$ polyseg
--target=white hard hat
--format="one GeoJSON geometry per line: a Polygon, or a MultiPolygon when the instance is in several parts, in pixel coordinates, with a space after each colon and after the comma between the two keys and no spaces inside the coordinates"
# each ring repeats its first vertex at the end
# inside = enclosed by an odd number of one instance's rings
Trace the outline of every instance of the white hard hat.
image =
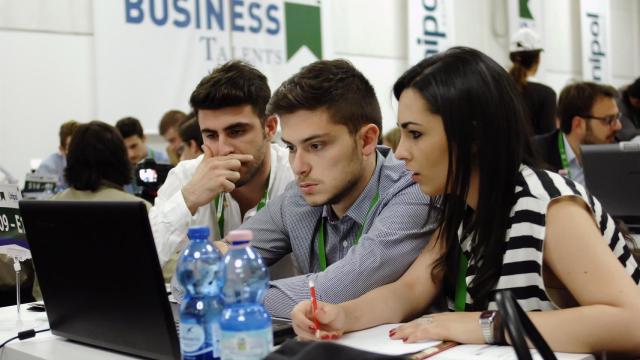
{"type": "Polygon", "coordinates": [[[531,51],[542,50],[541,42],[540,37],[535,31],[529,28],[519,28],[514,34],[511,39],[510,46],[510,52],[531,51]]]}

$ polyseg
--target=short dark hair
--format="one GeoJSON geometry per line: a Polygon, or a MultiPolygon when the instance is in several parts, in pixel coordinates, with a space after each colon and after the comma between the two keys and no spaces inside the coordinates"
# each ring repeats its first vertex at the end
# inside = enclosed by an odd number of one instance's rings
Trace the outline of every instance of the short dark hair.
{"type": "Polygon", "coordinates": [[[356,69],[350,62],[342,59],[336,60],[320,60],[304,67],[296,74],[281,84],[274,94],[267,108],[267,113],[281,115],[293,113],[300,110],[313,110],[325,108],[333,122],[346,126],[353,135],[362,127],[368,124],[375,124],[382,133],[382,117],[380,107],[373,87],[363,74],[356,69]]]}
{"type": "Polygon", "coordinates": [[[118,121],[115,126],[120,133],[123,139],[138,135],[142,139],[144,136],[144,132],[141,124],[139,120],[133,117],[126,117],[119,120],[118,121]]]}
{"type": "Polygon", "coordinates": [[[626,91],[628,96],[640,99],[640,77],[639,77],[630,85],[628,87],[626,91]]]}
{"type": "Polygon", "coordinates": [[[226,63],[213,70],[210,74],[204,77],[196,87],[190,98],[190,104],[195,111],[202,110],[215,110],[233,106],[250,105],[253,111],[263,125],[265,120],[265,110],[271,94],[267,79],[260,71],[245,62],[235,60],[226,63]]]}
{"type": "Polygon", "coordinates": [[[111,125],[98,121],[93,121],[79,126],[73,136],[69,146],[65,171],[65,177],[70,186],[78,190],[96,191],[101,185],[108,182],[121,187],[131,181],[131,169],[123,139],[118,131],[111,125]]]}
{"type": "Polygon", "coordinates": [[[162,117],[159,124],[159,132],[161,136],[165,136],[163,135],[172,128],[175,127],[177,128],[181,123],[187,119],[187,115],[183,112],[179,110],[170,110],[165,113],[162,117]]]}
{"type": "Polygon", "coordinates": [[[60,147],[64,148],[66,146],[66,142],[67,138],[73,135],[73,134],[80,124],[77,121],[73,120],[69,120],[62,124],[59,129],[59,135],[60,147]]]}
{"type": "Polygon", "coordinates": [[[194,116],[185,121],[180,124],[178,130],[179,135],[182,141],[189,144],[191,140],[196,142],[200,148],[203,146],[203,140],[201,131],[197,120],[194,116]]]}
{"type": "Polygon", "coordinates": [[[560,120],[560,128],[564,133],[569,134],[572,128],[572,119],[576,116],[585,116],[590,114],[594,103],[598,97],[604,97],[615,98],[618,94],[614,87],[607,85],[599,84],[592,82],[578,82],[566,86],[561,92],[558,99],[558,116],[560,120]]]}

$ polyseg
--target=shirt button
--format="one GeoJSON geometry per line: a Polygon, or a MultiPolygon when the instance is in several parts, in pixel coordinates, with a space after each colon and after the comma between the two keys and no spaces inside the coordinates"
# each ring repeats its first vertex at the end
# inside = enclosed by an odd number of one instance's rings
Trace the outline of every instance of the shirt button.
{"type": "Polygon", "coordinates": [[[343,243],[343,247],[347,247],[348,243],[346,240],[344,241],[343,241],[342,245],[343,243]]]}

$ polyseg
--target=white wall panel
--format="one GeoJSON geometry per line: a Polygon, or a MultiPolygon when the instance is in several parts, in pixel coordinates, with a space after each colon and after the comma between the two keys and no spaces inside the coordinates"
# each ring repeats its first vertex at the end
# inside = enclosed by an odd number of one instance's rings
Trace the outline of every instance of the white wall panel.
{"type": "Polygon", "coordinates": [[[0,29],[18,29],[34,31],[64,32],[89,34],[93,32],[91,5],[93,1],[85,0],[0,0],[0,29]]]}
{"type": "Polygon", "coordinates": [[[0,101],[0,163],[16,177],[22,180],[29,169],[30,158],[43,158],[58,149],[58,125],[69,119],[76,119],[82,122],[92,120],[94,115],[94,95],[92,37],[86,36],[23,32],[0,31],[0,101]]]}

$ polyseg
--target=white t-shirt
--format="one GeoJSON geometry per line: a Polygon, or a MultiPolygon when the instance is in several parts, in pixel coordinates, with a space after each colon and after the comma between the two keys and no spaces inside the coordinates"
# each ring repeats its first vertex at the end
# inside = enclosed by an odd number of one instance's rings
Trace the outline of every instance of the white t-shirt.
{"type": "MultiPolygon", "coordinates": [[[[170,171],[165,182],[159,190],[155,203],[149,213],[150,221],[161,265],[168,261],[181,246],[181,242],[185,240],[188,228],[192,226],[207,226],[212,230],[211,240],[220,240],[220,236],[216,219],[214,202],[200,207],[193,216],[188,209],[182,194],[181,189],[193,176],[204,155],[202,155],[195,159],[182,161],[170,171]]],[[[287,184],[294,179],[288,160],[288,151],[283,147],[277,144],[271,144],[271,168],[268,187],[268,201],[280,195],[284,190],[287,184]]],[[[224,210],[224,233],[234,229],[249,218],[256,214],[257,207],[248,210],[242,219],[239,205],[230,194],[225,194],[227,205],[224,210]]]]}

